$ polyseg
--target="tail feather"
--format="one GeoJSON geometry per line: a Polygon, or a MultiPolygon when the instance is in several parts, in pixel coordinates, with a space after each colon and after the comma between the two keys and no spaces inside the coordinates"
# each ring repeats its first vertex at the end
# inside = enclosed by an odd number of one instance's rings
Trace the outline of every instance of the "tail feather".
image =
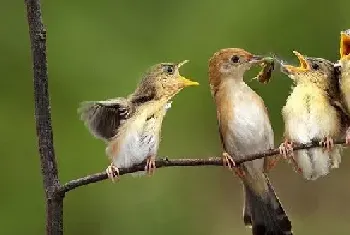
{"type": "Polygon", "coordinates": [[[243,212],[243,219],[245,226],[252,226],[252,221],[251,204],[251,200],[247,200],[252,196],[248,195],[250,192],[250,190],[247,185],[243,185],[243,192],[245,196],[243,212]]]}
{"type": "Polygon", "coordinates": [[[245,220],[246,225],[252,225],[252,235],[292,235],[292,226],[290,221],[280,202],[273,189],[272,185],[268,182],[269,191],[265,195],[261,196],[254,193],[248,186],[244,186],[246,194],[246,201],[249,201],[244,205],[248,206],[244,211],[245,220]]]}
{"type": "Polygon", "coordinates": [[[340,164],[341,160],[341,150],[342,150],[341,146],[335,146],[335,148],[329,151],[325,150],[321,148],[317,148],[306,150],[300,150],[295,153],[295,158],[297,162],[303,173],[304,178],[308,180],[315,180],[321,177],[326,175],[330,172],[330,168],[338,168],[340,164]]]}

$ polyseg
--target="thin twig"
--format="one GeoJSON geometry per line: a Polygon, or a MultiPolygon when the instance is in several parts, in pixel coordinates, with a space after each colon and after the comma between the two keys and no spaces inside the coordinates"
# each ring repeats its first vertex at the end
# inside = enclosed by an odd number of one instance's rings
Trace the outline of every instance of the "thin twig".
{"type": "MultiPolygon", "coordinates": [[[[203,166],[223,166],[222,158],[218,157],[212,157],[208,159],[177,159],[171,160],[167,158],[159,159],[156,162],[156,168],[171,167],[180,167],[203,166]]],[[[106,172],[102,172],[83,177],[78,179],[72,180],[63,185],[59,190],[60,193],[65,193],[74,189],[81,186],[87,185],[98,182],[104,180],[108,178],[106,172]]],[[[280,154],[279,148],[275,148],[277,149],[268,150],[261,153],[238,157],[243,160],[239,160],[235,162],[238,165],[244,162],[259,159],[266,157],[280,154]]],[[[140,171],[144,171],[145,162],[140,164],[136,165],[129,168],[119,168],[119,174],[123,175],[140,171]]],[[[294,151],[303,149],[307,149],[321,147],[320,143],[316,142],[305,144],[300,144],[296,145],[293,149],[294,151]]],[[[345,140],[334,141],[335,144],[345,144],[345,140]]]]}
{"type": "Polygon", "coordinates": [[[35,107],[36,134],[37,133],[43,181],[46,199],[46,235],[59,235],[63,234],[63,194],[57,194],[57,191],[60,187],[58,176],[57,164],[56,162],[53,143],[53,135],[51,121],[51,117],[48,87],[47,62],[46,51],[46,30],[44,27],[42,20],[40,0],[25,0],[28,21],[32,55],[33,59],[34,85],[35,107]]]}

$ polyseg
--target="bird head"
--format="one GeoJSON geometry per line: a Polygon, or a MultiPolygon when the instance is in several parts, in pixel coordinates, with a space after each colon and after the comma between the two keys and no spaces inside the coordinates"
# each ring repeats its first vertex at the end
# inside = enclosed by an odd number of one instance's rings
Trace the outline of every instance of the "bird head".
{"type": "Polygon", "coordinates": [[[343,31],[341,31],[340,48],[340,60],[350,60],[350,29],[343,31]]]}
{"type": "Polygon", "coordinates": [[[151,67],[145,74],[134,94],[134,97],[148,97],[148,99],[157,100],[161,99],[170,100],[174,96],[181,90],[186,87],[190,86],[199,85],[199,83],[190,80],[180,75],[179,68],[188,62],[187,60],[183,61],[183,62],[175,64],[176,63],[163,63],[157,64],[151,67]]]}
{"type": "Polygon", "coordinates": [[[238,79],[242,80],[245,72],[250,69],[253,64],[259,64],[263,63],[264,57],[252,54],[248,52],[243,49],[237,48],[225,48],[227,49],[222,49],[214,54],[209,60],[209,82],[212,88],[212,89],[216,87],[225,79],[238,79]]]}
{"type": "Polygon", "coordinates": [[[334,76],[335,71],[334,64],[328,60],[321,58],[307,57],[296,51],[293,52],[299,60],[299,66],[295,66],[281,63],[282,72],[286,74],[291,78],[297,83],[314,83],[318,86],[324,88],[328,88],[334,76]]]}

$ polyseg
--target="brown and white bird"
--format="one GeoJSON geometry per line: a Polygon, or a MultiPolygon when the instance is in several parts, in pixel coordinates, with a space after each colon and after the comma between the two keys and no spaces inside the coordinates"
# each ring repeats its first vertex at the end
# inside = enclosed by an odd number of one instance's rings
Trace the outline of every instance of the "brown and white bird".
{"type": "Polygon", "coordinates": [[[294,162],[299,170],[303,175],[305,179],[314,180],[329,173],[329,168],[338,168],[341,161],[341,146],[334,146],[333,139],[341,136],[344,131],[342,131],[345,120],[339,103],[339,87],[335,71],[334,64],[327,60],[322,58],[305,57],[297,51],[292,52],[298,57],[300,64],[298,67],[281,63],[282,71],[292,79],[295,85],[287,100],[286,105],[282,108],[282,113],[285,125],[285,134],[286,142],[281,145],[281,151],[284,155],[292,149],[290,145],[294,142],[303,143],[308,143],[316,141],[320,142],[328,149],[316,148],[291,152],[294,162]],[[289,146],[285,145],[289,142],[289,146]]]}
{"type": "MultiPolygon", "coordinates": [[[[340,60],[339,58],[338,64],[340,72],[339,81],[340,85],[341,97],[343,106],[345,109],[347,114],[350,115],[350,29],[341,32],[340,49],[340,60]]],[[[350,144],[350,129],[349,126],[346,132],[346,140],[347,144],[350,144]]]]}
{"type": "Polygon", "coordinates": [[[147,159],[146,171],[153,173],[155,169],[155,158],[159,146],[161,129],[162,122],[167,110],[170,106],[171,99],[181,90],[185,87],[199,84],[182,77],[179,73],[179,68],[188,61],[177,64],[169,63],[163,63],[152,66],[144,75],[135,92],[125,98],[121,97],[104,101],[95,101],[83,102],[79,110],[82,119],[85,123],[90,131],[94,136],[103,140],[107,143],[106,152],[111,161],[111,165],[105,171],[112,180],[118,175],[118,168],[131,167],[132,165],[140,163],[147,159]]]}
{"type": "Polygon", "coordinates": [[[212,95],[216,105],[219,130],[224,153],[222,158],[229,166],[234,168],[237,174],[243,182],[245,194],[245,202],[243,214],[245,225],[252,226],[252,231],[253,235],[273,235],[292,234],[291,223],[282,207],[266,174],[267,159],[259,159],[252,161],[243,163],[235,167],[235,161],[239,160],[241,156],[258,153],[266,150],[274,148],[274,134],[271,126],[267,109],[261,97],[254,92],[243,80],[244,73],[251,68],[252,64],[261,64],[265,58],[254,55],[242,49],[236,48],[227,48],[217,52],[209,59],[209,82],[212,95]]]}

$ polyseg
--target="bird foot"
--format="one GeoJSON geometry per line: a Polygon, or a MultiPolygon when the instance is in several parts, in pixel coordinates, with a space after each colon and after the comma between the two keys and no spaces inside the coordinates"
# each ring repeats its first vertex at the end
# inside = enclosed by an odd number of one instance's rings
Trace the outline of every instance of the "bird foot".
{"type": "Polygon", "coordinates": [[[115,179],[119,180],[119,169],[113,165],[113,163],[111,163],[111,165],[107,167],[107,169],[105,170],[108,177],[108,178],[112,180],[112,182],[115,182],[115,179]]]}
{"type": "Polygon", "coordinates": [[[230,168],[228,169],[231,170],[236,166],[236,165],[233,159],[228,153],[224,152],[222,155],[223,166],[226,167],[230,168]]]}
{"type": "Polygon", "coordinates": [[[319,143],[325,150],[330,151],[334,148],[334,140],[330,137],[328,136],[324,138],[324,140],[319,143]]]}
{"type": "Polygon", "coordinates": [[[156,165],[155,160],[156,160],[154,156],[150,156],[148,157],[147,158],[147,163],[146,161],[145,171],[149,174],[147,175],[152,176],[154,174],[156,167],[156,165]]]}
{"type": "Polygon", "coordinates": [[[287,158],[292,158],[293,156],[293,142],[286,140],[279,146],[280,155],[282,155],[286,161],[287,160],[289,159],[287,158]]]}
{"type": "Polygon", "coordinates": [[[298,165],[297,161],[295,161],[293,151],[293,145],[294,145],[292,141],[285,140],[279,147],[280,153],[287,162],[292,164],[293,166],[293,170],[298,173],[301,173],[302,171],[300,167],[298,165]]]}

